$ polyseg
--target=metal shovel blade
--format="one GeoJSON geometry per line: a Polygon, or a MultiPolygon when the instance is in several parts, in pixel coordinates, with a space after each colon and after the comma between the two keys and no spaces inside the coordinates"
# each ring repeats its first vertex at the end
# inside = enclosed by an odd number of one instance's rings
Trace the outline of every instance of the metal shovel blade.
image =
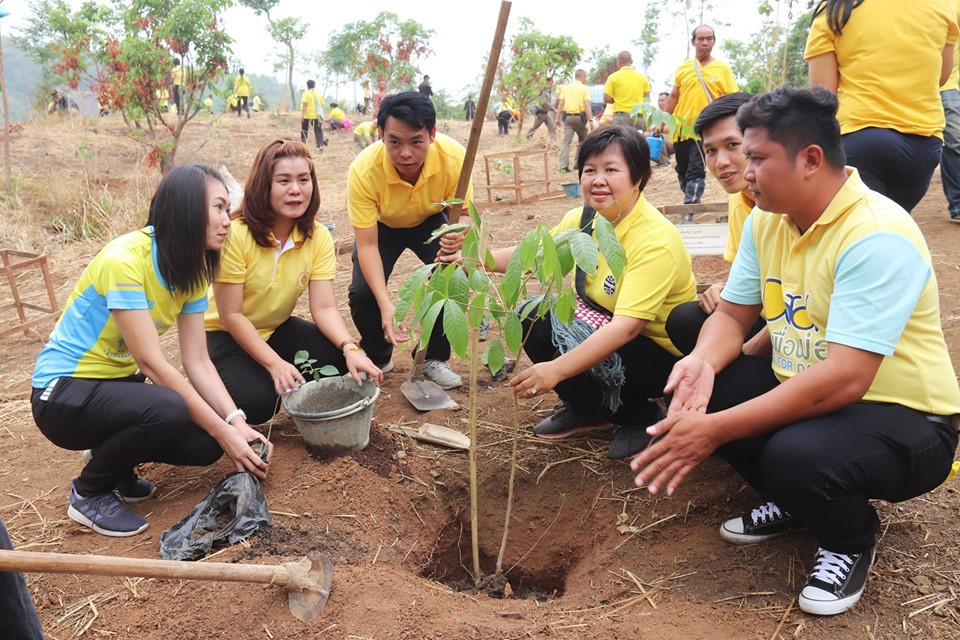
{"type": "Polygon", "coordinates": [[[425,357],[426,349],[420,349],[416,355],[410,376],[407,381],[403,382],[400,387],[401,391],[408,401],[419,411],[427,411],[435,409],[454,408],[458,406],[439,385],[431,381],[425,380],[423,376],[423,364],[425,357]]]}
{"type": "Polygon", "coordinates": [[[317,618],[327,602],[332,584],[333,565],[328,557],[320,553],[312,553],[298,562],[286,565],[292,574],[296,573],[305,572],[306,578],[300,589],[296,589],[289,585],[288,602],[292,615],[302,622],[310,622],[317,618]]]}

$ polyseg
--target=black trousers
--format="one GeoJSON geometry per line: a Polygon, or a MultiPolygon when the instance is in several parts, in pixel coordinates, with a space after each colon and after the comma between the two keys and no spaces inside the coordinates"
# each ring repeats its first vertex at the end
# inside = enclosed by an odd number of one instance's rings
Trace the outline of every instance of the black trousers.
{"type": "MultiPolygon", "coordinates": [[[[640,336],[617,350],[622,360],[627,380],[621,389],[622,406],[612,416],[602,403],[604,385],[587,371],[557,383],[555,390],[559,397],[578,413],[592,416],[609,415],[611,422],[620,425],[634,426],[651,424],[658,417],[658,406],[648,399],[662,397],[667,378],[678,358],[658,345],[646,336],[640,336]]],[[[536,321],[529,318],[523,321],[524,335],[529,334],[524,349],[533,363],[552,361],[561,355],[553,343],[550,314],[536,321]]]]}
{"type": "MultiPolygon", "coordinates": [[[[392,358],[393,346],[385,337],[381,322],[381,315],[378,303],[364,277],[359,264],[356,247],[354,247],[352,280],[348,290],[348,300],[353,321],[361,336],[361,346],[375,364],[382,367],[392,358]]],[[[446,224],[447,214],[445,210],[429,217],[416,227],[402,229],[392,228],[378,222],[377,227],[379,252],[384,271],[384,278],[388,281],[398,259],[405,249],[411,249],[424,264],[434,262],[440,247],[440,240],[425,244],[434,230],[446,224]]],[[[442,312],[438,317],[427,348],[426,359],[450,360],[450,345],[443,333],[442,312]]]]}
{"type": "MultiPolygon", "coordinates": [[[[279,397],[275,391],[273,381],[268,371],[249,355],[227,331],[211,331],[206,333],[209,354],[231,396],[244,411],[250,424],[261,424],[271,419],[279,410],[279,397]]],[[[266,342],[282,359],[292,364],[297,351],[308,350],[311,359],[316,359],[315,369],[328,364],[335,366],[342,374],[347,371],[343,353],[322,334],[315,324],[299,317],[291,317],[277,328],[266,342]]],[[[311,378],[304,374],[305,379],[311,378]]]]}
{"type": "Polygon", "coordinates": [[[175,465],[206,466],[218,460],[223,452],[216,440],[191,421],[184,398],[168,387],[144,383],[144,376],[138,375],[123,379],[103,380],[65,377],[59,378],[47,400],[41,399],[45,389],[34,388],[31,399],[34,419],[44,436],[61,448],[72,450],[93,449],[94,457],[84,468],[75,482],[80,495],[91,496],[109,492],[138,465],[147,462],[158,462],[175,465]]]}
{"type": "Polygon", "coordinates": [[[309,129],[312,125],[316,141],[317,147],[320,148],[324,146],[324,140],[321,123],[322,121],[318,119],[305,119],[301,121],[301,142],[306,143],[308,136],[309,129]]]}
{"type": "MultiPolygon", "coordinates": [[[[43,640],[44,635],[22,572],[0,572],[0,621],[3,629],[2,636],[5,640],[43,640]]],[[[4,523],[0,519],[0,549],[14,550],[4,523]]]]}
{"type": "Polygon", "coordinates": [[[249,112],[249,103],[248,105],[249,97],[247,96],[238,96],[237,110],[238,116],[241,116],[243,111],[249,112]]]}
{"type": "MultiPolygon", "coordinates": [[[[869,499],[898,502],[918,496],[935,488],[944,481],[951,467],[957,445],[957,432],[950,426],[928,420],[924,414],[900,405],[859,402],[825,415],[788,424],[771,433],[725,444],[717,450],[755,490],[770,496],[781,508],[798,517],[816,536],[820,546],[838,553],[859,553],[873,546],[880,521],[869,499]]],[[[741,356],[717,375],[708,412],[720,411],[742,403],[776,387],[778,382],[772,371],[769,356],[741,356]]]]}
{"type": "Polygon", "coordinates": [[[848,165],[856,167],[864,183],[871,189],[887,196],[909,212],[916,206],[928,190],[934,170],[940,163],[943,144],[940,138],[933,136],[928,137],[901,133],[891,129],[869,127],[843,136],[842,141],[848,165]]]}
{"type": "Polygon", "coordinates": [[[688,139],[674,142],[674,147],[676,162],[675,168],[681,189],[684,193],[684,204],[699,203],[705,189],[705,171],[702,144],[700,140],[688,139]]]}
{"type": "MultiPolygon", "coordinates": [[[[672,343],[682,354],[687,355],[691,353],[696,345],[700,330],[709,315],[702,309],[697,301],[678,304],[670,313],[665,324],[666,331],[672,343]]],[[[747,341],[762,330],[766,330],[766,321],[760,316],[744,340],[747,341]]]]}

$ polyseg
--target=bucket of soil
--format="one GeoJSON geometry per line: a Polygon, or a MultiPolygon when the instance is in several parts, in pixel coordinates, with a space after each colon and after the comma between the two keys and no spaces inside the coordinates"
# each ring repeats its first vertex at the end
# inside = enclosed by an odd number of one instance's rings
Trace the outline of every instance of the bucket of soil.
{"type": "Polygon", "coordinates": [[[298,389],[282,397],[283,407],[291,416],[308,446],[325,451],[350,450],[362,450],[368,443],[374,403],[381,391],[373,381],[366,379],[359,386],[349,377],[336,376],[307,382],[298,389]]]}

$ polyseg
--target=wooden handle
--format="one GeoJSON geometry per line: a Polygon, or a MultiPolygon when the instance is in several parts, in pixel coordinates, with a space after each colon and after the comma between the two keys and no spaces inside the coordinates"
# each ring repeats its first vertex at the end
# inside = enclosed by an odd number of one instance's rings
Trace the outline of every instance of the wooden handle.
{"type": "Polygon", "coordinates": [[[270,583],[285,587],[292,575],[286,566],[248,565],[229,563],[206,563],[88,555],[0,550],[0,571],[9,571],[159,578],[174,579],[208,580],[235,582],[270,583]]]}
{"type": "MultiPolygon", "coordinates": [[[[501,2],[498,21],[482,85],[477,104],[462,168],[455,194],[455,199],[464,199],[470,179],[488,104],[489,98],[503,43],[509,15],[512,3],[507,0],[501,2]]],[[[450,207],[448,218],[449,223],[456,223],[462,209],[462,204],[455,204],[450,207]]]]}

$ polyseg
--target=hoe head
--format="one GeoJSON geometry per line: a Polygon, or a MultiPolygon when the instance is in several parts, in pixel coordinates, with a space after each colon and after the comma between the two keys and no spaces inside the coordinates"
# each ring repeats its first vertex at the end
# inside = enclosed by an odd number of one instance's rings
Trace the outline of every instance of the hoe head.
{"type": "Polygon", "coordinates": [[[310,622],[317,618],[327,603],[332,583],[333,566],[329,558],[321,553],[312,553],[295,563],[288,563],[286,566],[291,575],[291,581],[287,584],[289,608],[294,617],[303,622],[310,622]]]}

